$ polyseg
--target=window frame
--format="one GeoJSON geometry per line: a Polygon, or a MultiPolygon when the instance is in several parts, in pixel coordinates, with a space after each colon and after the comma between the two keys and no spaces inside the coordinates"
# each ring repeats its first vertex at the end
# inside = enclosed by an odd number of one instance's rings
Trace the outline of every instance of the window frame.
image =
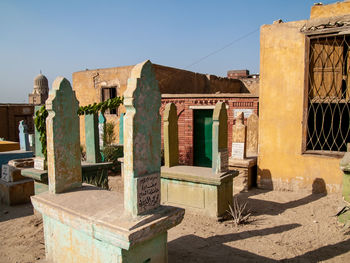
{"type": "MultiPolygon", "coordinates": [[[[103,102],[107,100],[108,99],[104,98],[104,89],[110,90],[113,89],[115,90],[115,97],[118,97],[118,86],[114,85],[116,86],[102,86],[100,89],[100,101],[103,102]]],[[[110,110],[108,110],[104,113],[106,114],[115,116],[119,116],[118,109],[117,107],[116,110],[115,108],[116,113],[111,113],[110,110]]]]}
{"type": "Polygon", "coordinates": [[[305,37],[305,46],[304,59],[305,63],[304,68],[304,81],[303,104],[302,132],[302,136],[301,155],[313,155],[329,157],[339,158],[343,157],[346,151],[338,151],[316,150],[311,150],[307,149],[308,123],[308,109],[309,105],[308,102],[310,85],[309,80],[310,60],[310,56],[311,40],[319,38],[342,36],[346,35],[350,36],[350,28],[340,30],[339,27],[338,29],[328,30],[323,30],[312,32],[304,33],[305,37]]]}

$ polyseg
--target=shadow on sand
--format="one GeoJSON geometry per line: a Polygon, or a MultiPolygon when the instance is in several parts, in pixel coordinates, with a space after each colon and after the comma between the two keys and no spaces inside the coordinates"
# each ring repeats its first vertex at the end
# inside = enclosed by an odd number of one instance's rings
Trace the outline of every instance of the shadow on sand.
{"type": "Polygon", "coordinates": [[[219,235],[206,238],[199,237],[195,235],[189,235],[181,237],[168,243],[169,255],[169,263],[194,262],[318,262],[330,259],[350,251],[350,239],[332,245],[328,245],[295,257],[293,258],[286,258],[281,260],[277,260],[259,255],[248,251],[228,246],[225,243],[257,236],[263,236],[272,234],[276,234],[291,230],[300,226],[299,224],[289,224],[266,229],[247,231],[225,235],[219,235]]]}

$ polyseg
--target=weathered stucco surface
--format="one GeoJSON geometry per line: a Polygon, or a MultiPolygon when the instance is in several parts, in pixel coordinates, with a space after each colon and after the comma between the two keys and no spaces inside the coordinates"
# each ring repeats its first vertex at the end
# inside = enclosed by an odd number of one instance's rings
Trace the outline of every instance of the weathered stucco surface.
{"type": "Polygon", "coordinates": [[[68,80],[62,77],[57,77],[53,83],[53,87],[50,93],[49,97],[46,101],[46,108],[48,112],[48,116],[46,120],[47,138],[47,155],[49,182],[49,189],[51,193],[60,193],[81,186],[82,177],[81,168],[81,157],[79,141],[79,128],[77,111],[79,104],[68,80]]]}
{"type": "MultiPolygon", "coordinates": [[[[241,80],[233,79],[223,78],[212,75],[206,75],[180,69],[153,64],[154,71],[158,82],[159,89],[161,94],[185,94],[190,93],[197,94],[234,93],[250,93],[241,80]]],[[[102,99],[101,88],[106,87],[117,87],[117,96],[122,96],[127,88],[127,81],[134,66],[119,67],[91,70],[87,70],[73,73],[73,88],[76,92],[77,98],[81,106],[100,102],[102,99]]],[[[119,138],[119,116],[112,114],[106,114],[107,122],[114,122],[116,125],[115,130],[116,138],[119,138]]],[[[81,116],[80,120],[81,134],[81,144],[85,145],[85,139],[84,120],[81,116]]],[[[125,112],[124,106],[120,106],[119,113],[125,112]]]]}
{"type": "MultiPolygon", "coordinates": [[[[260,100],[259,137],[258,181],[261,185],[269,188],[295,190],[307,189],[305,190],[336,192],[341,191],[342,173],[339,167],[340,157],[321,156],[308,154],[302,154],[302,137],[305,79],[306,53],[306,39],[304,34],[300,33],[300,29],[307,21],[296,21],[271,25],[265,25],[261,26],[260,53],[260,66],[261,70],[260,89],[260,100]]],[[[343,5],[338,4],[313,8],[311,17],[320,17],[322,8],[322,15],[339,15],[349,7],[349,3],[342,3],[343,5]]]]}
{"type": "Polygon", "coordinates": [[[348,1],[346,2],[337,2],[332,4],[326,5],[315,5],[311,7],[311,10],[310,19],[321,18],[329,17],[332,16],[336,16],[345,15],[350,13],[350,2],[348,1]]]}

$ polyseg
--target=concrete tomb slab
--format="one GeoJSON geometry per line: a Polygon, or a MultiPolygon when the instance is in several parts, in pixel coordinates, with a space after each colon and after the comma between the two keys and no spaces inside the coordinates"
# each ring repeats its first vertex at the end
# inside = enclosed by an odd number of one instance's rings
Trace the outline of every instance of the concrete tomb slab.
{"type": "MultiPolygon", "coordinates": [[[[179,208],[159,205],[160,199],[160,127],[159,111],[160,97],[151,62],[147,61],[134,67],[129,80],[125,98],[126,111],[125,124],[125,145],[130,152],[126,154],[124,167],[126,171],[124,182],[126,187],[124,194],[103,190],[99,188],[85,185],[77,187],[77,176],[68,177],[54,170],[61,169],[50,162],[65,164],[70,161],[53,147],[48,147],[48,156],[53,156],[48,161],[49,191],[32,197],[32,202],[35,209],[42,213],[43,217],[45,240],[46,260],[53,262],[167,262],[167,230],[181,222],[184,215],[184,210],[179,208]],[[59,189],[63,191],[52,191],[52,184],[67,186],[59,189]],[[52,182],[51,177],[56,175],[56,181],[52,182]]],[[[64,147],[69,143],[79,143],[79,136],[72,141],[66,140],[55,140],[59,133],[48,133],[48,141],[57,141],[58,145],[53,144],[60,149],[64,147]]],[[[63,114],[59,107],[52,110],[54,116],[61,120],[60,127],[67,125],[70,121],[57,115],[63,114]]],[[[80,169],[80,153],[76,154],[73,148],[71,154],[74,164],[79,160],[80,169]]],[[[70,85],[59,85],[58,94],[61,89],[71,89],[70,85]]],[[[78,124],[78,120],[74,120],[72,124],[78,124]]],[[[47,126],[51,125],[48,120],[47,126]]],[[[79,135],[79,131],[74,131],[79,135]]]]}
{"type": "Polygon", "coordinates": [[[166,167],[170,167],[178,165],[179,154],[178,145],[178,122],[177,109],[174,103],[168,103],[165,107],[163,114],[163,123],[164,145],[164,161],[166,167]]]}
{"type": "Polygon", "coordinates": [[[227,134],[227,115],[226,104],[223,102],[218,102],[215,106],[213,114],[212,150],[212,168],[214,173],[219,173],[228,171],[228,152],[227,145],[228,141],[227,134]]]}
{"type": "Polygon", "coordinates": [[[29,138],[28,130],[27,126],[23,120],[19,122],[19,135],[20,145],[20,149],[24,151],[30,151],[29,138]]]}
{"type": "Polygon", "coordinates": [[[46,101],[46,108],[48,112],[48,116],[46,120],[47,140],[47,150],[48,172],[50,184],[49,185],[49,189],[51,193],[60,193],[81,186],[81,180],[82,176],[81,171],[80,149],[79,134],[79,118],[77,114],[78,104],[75,94],[68,80],[62,77],[58,77],[54,82],[48,98],[46,101]]]}
{"type": "Polygon", "coordinates": [[[233,192],[232,178],[238,174],[238,172],[234,171],[219,173],[213,173],[212,168],[178,165],[180,166],[167,167],[163,166],[161,172],[161,188],[162,204],[176,205],[203,215],[220,219],[226,212],[228,205],[232,203],[233,192]]]}
{"type": "Polygon", "coordinates": [[[86,162],[91,163],[100,163],[101,161],[100,144],[99,138],[98,119],[98,115],[96,114],[88,114],[84,116],[85,120],[85,134],[86,156],[86,162]]]}
{"type": "MultiPolygon", "coordinates": [[[[234,193],[248,190],[255,185],[256,176],[255,178],[256,173],[257,157],[255,156],[250,157],[246,157],[247,137],[247,127],[243,124],[244,118],[244,112],[237,114],[236,122],[232,129],[232,154],[229,160],[229,167],[231,170],[235,170],[239,171],[239,175],[233,179],[234,193]]],[[[248,118],[248,122],[250,126],[250,135],[251,143],[250,148],[251,154],[257,154],[257,126],[258,122],[257,117],[253,112],[248,118]]]]}
{"type": "Polygon", "coordinates": [[[232,130],[232,153],[231,158],[236,159],[244,159],[246,156],[246,144],[247,130],[245,125],[244,124],[244,113],[242,112],[237,114],[237,116],[235,125],[233,125],[232,130]]]}
{"type": "Polygon", "coordinates": [[[33,165],[32,159],[27,158],[25,159],[20,159],[12,160],[7,164],[2,165],[2,169],[0,181],[0,198],[2,202],[8,205],[13,205],[25,203],[30,201],[30,196],[34,194],[34,189],[33,180],[26,178],[21,175],[21,171],[28,167],[32,167],[33,165]]]}
{"type": "Polygon", "coordinates": [[[246,143],[247,141],[246,152],[247,156],[257,156],[258,154],[258,132],[259,120],[258,116],[254,113],[252,113],[247,119],[247,136],[246,143]]]}
{"type": "Polygon", "coordinates": [[[127,213],[131,215],[136,216],[147,211],[156,208],[160,205],[160,189],[152,189],[158,196],[141,196],[137,189],[143,176],[153,175],[158,182],[153,182],[160,187],[161,139],[161,127],[159,110],[161,98],[160,93],[152,65],[149,61],[135,66],[128,81],[128,86],[124,94],[124,105],[126,109],[126,113],[124,119],[124,177],[124,207],[127,213]],[[148,206],[146,210],[140,208],[137,204],[145,198],[153,198],[158,202],[152,202],[153,206],[148,206]]]}

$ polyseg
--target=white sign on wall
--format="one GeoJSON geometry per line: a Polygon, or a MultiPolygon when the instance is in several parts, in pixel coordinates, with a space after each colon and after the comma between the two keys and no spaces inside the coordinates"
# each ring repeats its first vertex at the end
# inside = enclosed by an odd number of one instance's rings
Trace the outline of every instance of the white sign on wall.
{"type": "Polygon", "coordinates": [[[255,110],[251,109],[247,109],[245,108],[237,109],[237,108],[233,110],[234,116],[234,118],[236,118],[239,112],[243,112],[244,114],[244,118],[248,118],[253,112],[255,110]]]}
{"type": "Polygon", "coordinates": [[[232,143],[232,158],[237,159],[244,159],[244,143],[232,143]]]}

